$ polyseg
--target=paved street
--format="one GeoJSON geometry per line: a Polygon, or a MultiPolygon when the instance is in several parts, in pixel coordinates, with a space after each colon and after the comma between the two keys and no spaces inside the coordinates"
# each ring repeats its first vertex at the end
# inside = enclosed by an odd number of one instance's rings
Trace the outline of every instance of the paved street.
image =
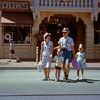
{"type": "Polygon", "coordinates": [[[100,98],[100,63],[87,63],[88,67],[86,71],[85,69],[85,80],[76,81],[76,70],[73,70],[72,65],[71,68],[70,74],[69,78],[71,79],[71,83],[67,83],[62,80],[63,78],[63,72],[61,72],[61,81],[59,82],[55,82],[54,79],[54,69],[53,71],[54,64],[52,64],[52,68],[50,76],[50,81],[43,81],[44,76],[43,72],[37,72],[35,64],[35,62],[29,61],[31,62],[25,61],[20,62],[22,63],[16,63],[15,59],[14,61],[13,59],[12,62],[8,62],[7,63],[8,59],[3,60],[2,58],[0,61],[0,100],[48,100],[62,100],[84,100],[99,100],[100,98]]]}
{"type": "Polygon", "coordinates": [[[70,78],[72,81],[73,82],[67,83],[62,80],[63,76],[63,72],[61,72],[61,81],[59,82],[55,82],[54,79],[54,70],[52,70],[50,76],[51,80],[49,81],[44,81],[42,80],[44,76],[43,73],[39,72],[38,72],[35,70],[5,70],[1,70],[0,73],[0,94],[1,96],[6,95],[35,95],[33,96],[40,95],[60,95],[77,94],[100,94],[100,70],[87,70],[85,71],[85,75],[86,79],[82,81],[82,80],[78,82],[76,80],[76,72],[75,70],[71,70],[70,73],[70,78]]]}

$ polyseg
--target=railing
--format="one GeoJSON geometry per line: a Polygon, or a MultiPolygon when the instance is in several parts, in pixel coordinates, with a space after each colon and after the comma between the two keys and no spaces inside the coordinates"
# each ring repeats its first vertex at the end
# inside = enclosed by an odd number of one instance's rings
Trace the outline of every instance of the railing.
{"type": "Polygon", "coordinates": [[[68,2],[61,2],[61,0],[39,0],[39,6],[42,7],[47,7],[52,8],[50,7],[54,7],[58,8],[56,7],[69,8],[92,8],[93,6],[93,1],[95,0],[71,0],[68,2]]]}

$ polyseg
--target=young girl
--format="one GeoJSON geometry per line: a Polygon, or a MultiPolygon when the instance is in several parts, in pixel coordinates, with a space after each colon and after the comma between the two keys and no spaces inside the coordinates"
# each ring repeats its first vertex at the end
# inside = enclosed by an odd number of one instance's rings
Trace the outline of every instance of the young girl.
{"type": "Polygon", "coordinates": [[[55,80],[56,82],[60,80],[60,78],[61,66],[64,60],[61,56],[61,50],[59,48],[57,51],[57,55],[55,56],[53,61],[55,61],[56,62],[55,67],[55,80]]]}
{"type": "Polygon", "coordinates": [[[9,61],[10,63],[13,56],[16,58],[16,62],[20,62],[20,60],[15,54],[14,46],[13,41],[11,38],[9,41],[10,45],[10,49],[8,50],[10,50],[9,55],[9,61]]]}
{"type": "MultiPolygon", "coordinates": [[[[78,62],[81,68],[81,79],[83,79],[84,72],[84,68],[85,70],[87,66],[86,65],[86,55],[84,51],[83,52],[84,48],[83,50],[83,46],[84,45],[80,44],[79,45],[78,51],[80,51],[76,53],[77,62],[78,62]]],[[[77,74],[77,80],[79,80],[79,73],[80,71],[78,69],[77,74]]]]}

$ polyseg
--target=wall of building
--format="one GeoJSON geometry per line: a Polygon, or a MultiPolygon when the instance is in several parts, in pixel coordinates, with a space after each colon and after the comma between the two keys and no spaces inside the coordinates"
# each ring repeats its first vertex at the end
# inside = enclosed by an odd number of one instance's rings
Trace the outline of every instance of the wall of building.
{"type": "Polygon", "coordinates": [[[70,12],[66,13],[65,11],[65,13],[59,12],[61,13],[57,12],[41,12],[40,15],[40,19],[39,23],[41,23],[41,21],[46,17],[48,17],[48,21],[49,20],[51,15],[52,16],[55,14],[72,14],[72,16],[75,16],[77,20],[77,22],[80,17],[83,21],[85,25],[85,33],[84,33],[86,37],[85,38],[86,49],[87,59],[96,59],[100,58],[100,46],[95,46],[94,43],[94,25],[92,20],[91,22],[91,13],[74,13],[70,12]]]}
{"type": "MultiPolygon", "coordinates": [[[[14,46],[15,50],[17,56],[21,58],[26,58],[31,59],[29,58],[34,59],[35,57],[35,53],[36,49],[35,51],[36,47],[35,49],[36,45],[36,40],[37,39],[33,38],[33,34],[37,33],[36,29],[38,28],[34,27],[36,26],[36,21],[34,26],[33,28],[32,26],[32,29],[31,40],[32,38],[31,42],[32,40],[31,45],[16,45],[14,46]]],[[[4,45],[3,42],[2,38],[3,40],[3,35],[2,28],[0,25],[0,58],[9,58],[9,43],[8,45],[4,45]]],[[[18,0],[20,1],[30,1],[30,6],[32,6],[32,2],[33,0],[18,0]]],[[[0,21],[1,23],[1,19],[2,13],[0,10],[0,21]]],[[[17,0],[15,0],[17,1],[19,1],[17,0]]],[[[39,29],[38,30],[39,32],[39,29]]]]}
{"type": "MultiPolygon", "coordinates": [[[[82,13],[78,12],[40,12],[40,19],[39,19],[36,17],[34,21],[34,26],[32,28],[32,43],[33,44],[24,46],[22,45],[16,45],[15,47],[16,55],[20,57],[21,58],[30,58],[34,59],[36,55],[35,53],[36,51],[36,47],[37,41],[34,37],[34,35],[38,33],[39,31],[39,25],[44,18],[47,17],[48,17],[48,22],[50,18],[50,17],[54,15],[55,14],[72,14],[72,17],[73,15],[74,17],[75,15],[77,22],[80,17],[83,21],[85,25],[85,33],[84,33],[86,37],[85,38],[86,50],[87,58],[90,59],[100,59],[100,45],[98,46],[94,45],[94,28],[93,21],[91,19],[91,13],[87,13],[83,12],[82,13]]],[[[9,46],[2,46],[2,29],[0,25],[0,58],[8,58],[9,48],[9,46]]],[[[31,5],[33,5],[33,1],[35,0],[21,0],[24,1],[30,1],[31,5]]],[[[34,11],[33,9],[33,13],[34,15],[34,11]]],[[[0,14],[1,16],[1,11],[0,14]]],[[[99,1],[100,3],[100,0],[99,1]]]]}

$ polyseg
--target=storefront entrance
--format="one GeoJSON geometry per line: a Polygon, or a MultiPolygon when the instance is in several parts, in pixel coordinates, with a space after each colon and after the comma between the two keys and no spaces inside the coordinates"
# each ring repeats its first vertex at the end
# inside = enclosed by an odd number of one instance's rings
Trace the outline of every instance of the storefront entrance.
{"type": "MultiPolygon", "coordinates": [[[[47,18],[46,18],[42,21],[41,26],[42,26],[46,27],[43,29],[46,29],[46,31],[51,33],[52,35],[51,39],[53,42],[55,48],[58,44],[58,40],[59,42],[60,37],[62,37],[62,30],[64,27],[68,27],[70,29],[70,33],[69,36],[72,37],[75,43],[75,51],[77,52],[78,45],[81,43],[84,45],[85,48],[85,26],[82,20],[81,21],[80,17],[77,23],[76,18],[71,15],[55,15],[51,17],[50,16],[50,21],[46,24],[43,25],[44,21],[46,23],[47,18]]],[[[56,51],[54,51],[54,56],[56,53],[56,51]]]]}

